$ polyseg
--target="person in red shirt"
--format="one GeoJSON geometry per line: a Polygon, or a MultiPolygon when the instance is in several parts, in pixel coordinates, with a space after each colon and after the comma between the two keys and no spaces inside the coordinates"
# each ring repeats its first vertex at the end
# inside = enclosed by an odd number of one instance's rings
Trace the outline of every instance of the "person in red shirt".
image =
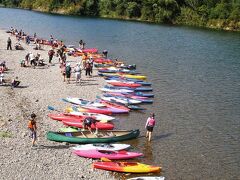
{"type": "Polygon", "coordinates": [[[37,137],[36,130],[37,132],[36,119],[35,121],[36,116],[33,112],[31,115],[31,118],[28,123],[28,128],[30,129],[31,133],[32,143],[32,147],[36,146],[35,145],[35,144],[37,137]]]}
{"type": "Polygon", "coordinates": [[[155,115],[153,112],[147,120],[145,127],[147,131],[146,134],[146,138],[148,138],[148,141],[151,141],[152,136],[152,132],[155,125],[155,115]]]}

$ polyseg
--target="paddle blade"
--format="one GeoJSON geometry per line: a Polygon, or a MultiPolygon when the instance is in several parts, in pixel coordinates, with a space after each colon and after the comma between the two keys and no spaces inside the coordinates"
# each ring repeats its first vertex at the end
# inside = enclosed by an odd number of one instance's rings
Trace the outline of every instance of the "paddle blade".
{"type": "Polygon", "coordinates": [[[55,110],[55,108],[51,106],[47,106],[48,110],[55,110]]]}
{"type": "Polygon", "coordinates": [[[103,162],[111,162],[111,160],[105,157],[103,157],[99,159],[103,162]]]}
{"type": "Polygon", "coordinates": [[[69,103],[70,102],[66,99],[64,98],[60,99],[65,102],[69,103]]]}

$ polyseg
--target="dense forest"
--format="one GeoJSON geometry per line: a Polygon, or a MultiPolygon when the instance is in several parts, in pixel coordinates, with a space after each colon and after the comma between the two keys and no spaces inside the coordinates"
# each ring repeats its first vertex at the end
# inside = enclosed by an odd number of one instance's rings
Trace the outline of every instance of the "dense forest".
{"type": "Polygon", "coordinates": [[[87,16],[94,16],[110,18],[114,18],[129,19],[152,22],[158,23],[181,24],[206,27],[240,31],[240,0],[0,0],[0,4],[7,7],[18,7],[47,12],[65,14],[87,16]]]}

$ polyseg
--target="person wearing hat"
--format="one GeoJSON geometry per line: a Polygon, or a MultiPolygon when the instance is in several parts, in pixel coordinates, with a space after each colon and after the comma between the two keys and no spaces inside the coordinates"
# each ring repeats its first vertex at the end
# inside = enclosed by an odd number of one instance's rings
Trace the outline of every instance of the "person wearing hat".
{"type": "Polygon", "coordinates": [[[155,125],[155,115],[156,114],[152,113],[149,118],[148,117],[145,127],[146,131],[147,130],[146,134],[146,138],[148,138],[148,141],[151,141],[152,136],[152,132],[155,125]]]}
{"type": "Polygon", "coordinates": [[[37,129],[36,122],[35,117],[36,119],[36,114],[34,113],[32,113],[30,117],[31,117],[31,118],[28,123],[28,127],[31,132],[32,143],[32,147],[36,146],[35,145],[35,144],[37,137],[36,131],[37,129]]]}
{"type": "Polygon", "coordinates": [[[66,72],[67,83],[69,84],[70,82],[71,72],[71,68],[70,63],[67,63],[65,72],[66,72]]]}

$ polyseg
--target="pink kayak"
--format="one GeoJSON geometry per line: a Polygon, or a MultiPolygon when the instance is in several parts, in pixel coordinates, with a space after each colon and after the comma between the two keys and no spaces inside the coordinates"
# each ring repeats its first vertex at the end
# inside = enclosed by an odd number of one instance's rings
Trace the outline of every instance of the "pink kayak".
{"type": "Polygon", "coordinates": [[[90,158],[99,159],[103,157],[110,159],[116,159],[114,160],[123,159],[129,159],[139,157],[144,155],[141,153],[134,152],[130,152],[123,150],[119,151],[103,150],[99,150],[93,149],[91,150],[74,150],[73,153],[79,156],[86,157],[86,158],[90,158]]]}
{"type": "Polygon", "coordinates": [[[141,84],[133,83],[119,82],[107,82],[110,84],[114,86],[129,87],[130,87],[134,88],[142,86],[141,84]]]}
{"type": "MultiPolygon", "coordinates": [[[[96,126],[93,124],[91,126],[92,129],[95,129],[97,127],[100,130],[111,130],[115,127],[114,126],[112,123],[108,123],[96,122],[96,126]]],[[[69,119],[67,120],[62,120],[63,124],[70,126],[81,128],[83,128],[82,123],[83,125],[82,121],[77,120],[73,119],[69,119]]]]}

